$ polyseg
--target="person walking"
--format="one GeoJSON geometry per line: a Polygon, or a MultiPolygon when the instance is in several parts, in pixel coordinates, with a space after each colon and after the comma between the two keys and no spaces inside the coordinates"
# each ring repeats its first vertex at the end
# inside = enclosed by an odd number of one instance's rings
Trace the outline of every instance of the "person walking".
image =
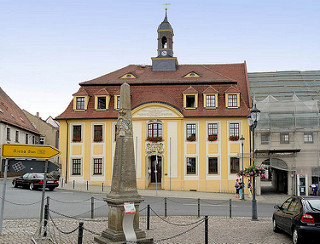
{"type": "Polygon", "coordinates": [[[247,185],[248,188],[249,198],[252,198],[252,188],[251,181],[252,180],[248,179],[248,187],[247,185]]]}
{"type": "Polygon", "coordinates": [[[236,181],[235,185],[236,193],[236,198],[239,198],[239,194],[240,188],[239,180],[237,178],[236,181]]]}
{"type": "Polygon", "coordinates": [[[243,180],[241,179],[240,178],[239,186],[240,190],[239,191],[241,201],[242,200],[244,200],[244,189],[245,185],[243,180]]]}

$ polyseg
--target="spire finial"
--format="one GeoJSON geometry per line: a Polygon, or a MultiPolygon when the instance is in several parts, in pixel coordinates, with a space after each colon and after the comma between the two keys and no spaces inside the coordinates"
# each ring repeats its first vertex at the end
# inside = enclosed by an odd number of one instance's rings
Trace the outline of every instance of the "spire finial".
{"type": "MultiPolygon", "coordinates": [[[[168,21],[167,18],[167,10],[168,10],[166,6],[165,11],[165,16],[164,21],[168,21]]],[[[165,3],[162,5],[166,5],[167,6],[172,4],[170,3],[165,3]]]]}

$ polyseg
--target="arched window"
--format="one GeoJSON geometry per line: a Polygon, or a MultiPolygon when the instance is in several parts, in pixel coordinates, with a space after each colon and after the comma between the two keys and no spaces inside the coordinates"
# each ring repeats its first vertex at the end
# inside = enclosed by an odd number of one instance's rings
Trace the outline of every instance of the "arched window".
{"type": "Polygon", "coordinates": [[[167,38],[164,36],[163,36],[161,41],[162,43],[162,48],[167,48],[167,38]]]}
{"type": "Polygon", "coordinates": [[[148,126],[148,137],[162,137],[162,124],[160,123],[149,123],[148,126]]]}

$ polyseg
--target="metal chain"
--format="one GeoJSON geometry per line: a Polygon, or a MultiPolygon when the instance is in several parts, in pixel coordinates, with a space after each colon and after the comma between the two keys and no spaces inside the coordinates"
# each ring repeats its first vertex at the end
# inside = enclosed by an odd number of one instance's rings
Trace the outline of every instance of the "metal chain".
{"type": "Polygon", "coordinates": [[[85,200],[79,201],[68,201],[70,202],[65,201],[57,200],[53,198],[50,197],[50,201],[51,200],[62,203],[74,203],[72,204],[77,203],[81,203],[91,200],[91,198],[85,200]]]}
{"type": "Polygon", "coordinates": [[[162,242],[168,240],[173,239],[179,236],[181,236],[194,229],[199,226],[203,223],[204,223],[204,219],[202,219],[201,222],[200,222],[196,225],[189,229],[185,231],[175,235],[171,237],[161,239],[157,240],[154,240],[155,243],[160,242],[162,242]]]}
{"type": "Polygon", "coordinates": [[[83,230],[84,230],[90,233],[95,235],[100,236],[100,233],[95,232],[91,230],[87,229],[84,227],[83,226],[83,230]]]}
{"type": "Polygon", "coordinates": [[[218,203],[211,203],[204,200],[201,200],[201,202],[206,203],[210,205],[217,205],[225,203],[229,203],[229,199],[228,201],[222,201],[218,203]]]}
{"type": "MultiPolygon", "coordinates": [[[[168,198],[167,199],[167,200],[175,203],[182,204],[183,204],[183,203],[172,200],[168,198]]],[[[198,201],[197,198],[196,201],[198,201]]],[[[193,198],[193,200],[194,200],[194,199],[193,198]]]]}
{"type": "Polygon", "coordinates": [[[77,218],[63,214],[50,209],[49,210],[49,211],[64,217],[72,219],[85,221],[90,222],[107,222],[108,220],[109,219],[105,220],[95,220],[87,219],[77,218]]]}
{"type": "MultiPolygon", "coordinates": [[[[4,201],[10,203],[14,205],[24,206],[28,206],[36,204],[41,202],[41,200],[36,202],[30,203],[26,203],[24,204],[20,203],[16,203],[5,199],[4,201]]],[[[1,197],[0,197],[1,200],[3,198],[1,197]]]]}
{"type": "Polygon", "coordinates": [[[77,231],[79,227],[77,227],[73,230],[68,232],[63,231],[58,228],[56,224],[53,220],[52,216],[49,214],[50,219],[52,222],[54,226],[60,233],[67,234],[71,234],[76,231],[77,231]]]}
{"type": "Polygon", "coordinates": [[[175,225],[178,226],[188,226],[196,224],[202,221],[204,221],[204,218],[196,221],[196,222],[185,224],[178,224],[170,222],[161,217],[150,207],[151,211],[159,218],[165,222],[169,224],[175,225]]]}
{"type": "Polygon", "coordinates": [[[147,207],[143,207],[145,208],[139,210],[139,212],[141,212],[146,209],[147,209],[147,207]]]}

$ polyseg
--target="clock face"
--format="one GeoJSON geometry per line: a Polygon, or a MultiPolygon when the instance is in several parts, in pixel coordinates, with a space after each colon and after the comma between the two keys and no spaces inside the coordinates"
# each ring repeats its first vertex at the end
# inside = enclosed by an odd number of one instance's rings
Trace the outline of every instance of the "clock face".
{"type": "Polygon", "coordinates": [[[167,55],[167,51],[162,51],[161,54],[162,56],[166,56],[167,55]]]}

